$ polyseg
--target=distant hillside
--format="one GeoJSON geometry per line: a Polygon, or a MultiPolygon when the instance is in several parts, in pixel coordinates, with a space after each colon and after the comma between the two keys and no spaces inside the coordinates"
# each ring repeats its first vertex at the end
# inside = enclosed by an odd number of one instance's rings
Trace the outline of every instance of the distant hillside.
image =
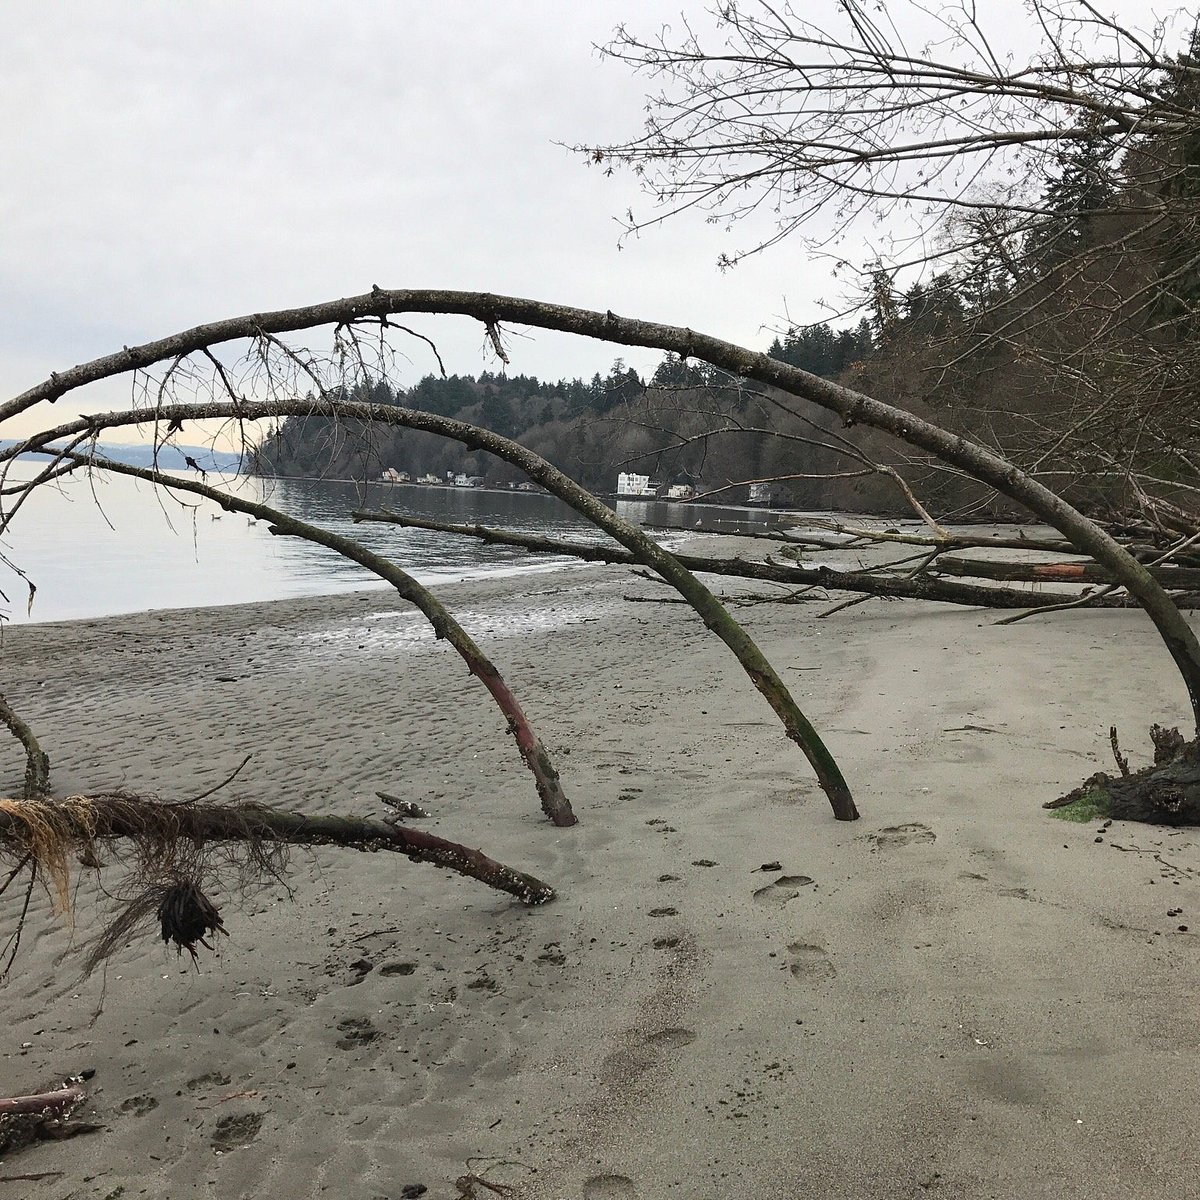
{"type": "MultiPolygon", "coordinates": [[[[382,406],[401,405],[471,422],[516,439],[595,492],[613,493],[620,471],[639,471],[661,484],[689,484],[701,493],[720,488],[722,500],[738,503],[747,499],[747,480],[786,477],[776,492],[779,501],[800,507],[878,509],[896,505],[896,489],[881,478],[869,481],[861,470],[846,479],[844,462],[825,448],[821,437],[837,420],[803,401],[793,403],[798,415],[780,409],[758,389],[713,368],[668,354],[646,379],[618,358],[605,376],[555,381],[485,372],[477,376],[426,377],[410,388],[395,390],[384,380],[367,381],[348,391],[346,398],[382,406]],[[722,435],[705,437],[715,427],[722,435]]],[[[264,475],[376,480],[387,467],[415,477],[463,473],[500,486],[525,478],[519,470],[487,454],[426,432],[335,420],[318,414],[288,417],[273,428],[254,453],[251,470],[264,475]]],[[[824,325],[793,331],[770,347],[770,355],[829,378],[860,368],[872,353],[871,331],[866,323],[840,332],[824,325]]]]}
{"type": "MultiPolygon", "coordinates": [[[[160,446],[157,450],[157,468],[164,470],[180,470],[189,469],[184,455],[191,457],[204,471],[236,472],[242,469],[242,458],[237,454],[193,446],[160,446]]],[[[121,464],[152,469],[156,464],[155,447],[148,445],[99,442],[96,449],[99,454],[121,464]]],[[[21,461],[45,461],[47,456],[40,454],[23,454],[17,457],[21,461]]],[[[0,448],[7,449],[19,443],[14,439],[0,439],[0,448]]]]}

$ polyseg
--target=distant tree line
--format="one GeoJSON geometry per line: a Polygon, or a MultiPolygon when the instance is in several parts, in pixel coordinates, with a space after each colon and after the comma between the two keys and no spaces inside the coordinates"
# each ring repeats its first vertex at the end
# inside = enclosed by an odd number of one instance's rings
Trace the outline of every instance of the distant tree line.
{"type": "MultiPolygon", "coordinates": [[[[400,405],[471,421],[520,440],[593,490],[612,491],[620,470],[639,470],[665,482],[686,481],[705,488],[792,471],[794,456],[769,436],[780,416],[737,381],[706,364],[667,354],[647,378],[618,358],[605,374],[550,382],[528,375],[485,371],[477,375],[426,376],[409,388],[395,387],[384,378],[363,379],[345,389],[345,398],[382,405],[400,405]],[[731,417],[762,432],[726,434],[680,447],[680,439],[699,438],[713,423],[731,417]]],[[[290,417],[274,428],[255,452],[251,468],[261,474],[370,480],[387,468],[444,479],[448,472],[480,475],[497,484],[519,479],[510,465],[419,432],[368,432],[314,417],[290,417]]],[[[836,330],[825,324],[790,329],[771,344],[771,356],[833,379],[871,353],[872,338],[865,319],[854,329],[836,330]]]]}

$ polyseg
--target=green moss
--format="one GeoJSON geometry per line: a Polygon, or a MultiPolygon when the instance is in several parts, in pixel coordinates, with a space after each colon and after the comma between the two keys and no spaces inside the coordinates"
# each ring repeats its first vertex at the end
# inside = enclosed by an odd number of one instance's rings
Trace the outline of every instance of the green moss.
{"type": "Polygon", "coordinates": [[[1111,799],[1108,792],[1101,788],[1093,788],[1067,806],[1051,810],[1051,817],[1076,823],[1087,823],[1106,818],[1111,811],[1111,799]]]}

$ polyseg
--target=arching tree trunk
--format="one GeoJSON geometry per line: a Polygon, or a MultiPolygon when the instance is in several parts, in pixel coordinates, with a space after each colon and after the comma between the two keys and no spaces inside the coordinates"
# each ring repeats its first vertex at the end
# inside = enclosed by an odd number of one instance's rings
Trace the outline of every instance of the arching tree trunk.
{"type": "Polygon", "coordinates": [[[197,494],[215,502],[228,511],[237,511],[271,523],[271,533],[297,537],[326,547],[357,563],[392,585],[400,596],[418,608],[429,622],[437,638],[447,640],[461,656],[470,671],[486,687],[503,714],[526,765],[533,775],[543,811],[557,827],[570,827],[578,821],[561,786],[559,775],[542,743],[531,726],[519,702],[496,667],[470,635],[432,593],[400,567],[349,538],[314,526],[270,507],[238,497],[197,482],[96,457],[67,452],[62,456],[81,465],[93,466],[115,474],[131,476],[171,490],[197,494]]]}
{"type": "MultiPolygon", "coordinates": [[[[1074,545],[1100,562],[1140,603],[1155,624],[1183,679],[1197,727],[1200,731],[1200,642],[1178,609],[1141,564],[1074,507],[994,452],[900,409],[729,342],[683,328],[538,301],[483,293],[434,290],[375,290],[370,293],[302,308],[243,316],[195,328],[58,373],[0,407],[0,421],[84,385],[225,342],[364,320],[383,322],[393,314],[412,312],[469,315],[494,332],[501,321],[559,330],[619,344],[651,347],[703,360],[723,370],[788,392],[855,422],[877,428],[933,454],[1023,505],[1062,533],[1074,545]]],[[[398,407],[357,404],[327,398],[311,404],[279,400],[225,404],[163,405],[151,410],[157,420],[221,417],[254,420],[301,413],[382,422],[441,434],[511,462],[604,529],[672,584],[731,648],[811,761],[838,815],[851,815],[849,792],[828,752],[752,641],[708,591],[672,557],[551,465],[508,439],[451,419],[398,407]]],[[[146,421],[150,410],[106,414],[63,424],[0,454],[0,460],[74,434],[146,421]]]]}

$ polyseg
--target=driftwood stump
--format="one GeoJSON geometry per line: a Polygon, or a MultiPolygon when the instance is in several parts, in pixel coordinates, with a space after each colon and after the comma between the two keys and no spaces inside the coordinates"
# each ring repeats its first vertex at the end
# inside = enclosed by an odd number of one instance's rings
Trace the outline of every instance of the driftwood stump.
{"type": "Polygon", "coordinates": [[[1177,729],[1170,729],[1155,725],[1149,731],[1154,748],[1154,764],[1136,772],[1130,772],[1116,745],[1115,730],[1113,734],[1114,752],[1123,775],[1115,777],[1102,773],[1095,774],[1073,791],[1046,804],[1045,808],[1062,808],[1091,795],[1108,818],[1169,826],[1200,826],[1200,740],[1188,742],[1177,729]]]}
{"type": "Polygon", "coordinates": [[[1177,729],[1165,729],[1156,725],[1150,730],[1155,752],[1154,766],[1110,781],[1107,788],[1111,801],[1110,817],[1173,826],[1200,825],[1200,741],[1186,742],[1177,729]]]}

